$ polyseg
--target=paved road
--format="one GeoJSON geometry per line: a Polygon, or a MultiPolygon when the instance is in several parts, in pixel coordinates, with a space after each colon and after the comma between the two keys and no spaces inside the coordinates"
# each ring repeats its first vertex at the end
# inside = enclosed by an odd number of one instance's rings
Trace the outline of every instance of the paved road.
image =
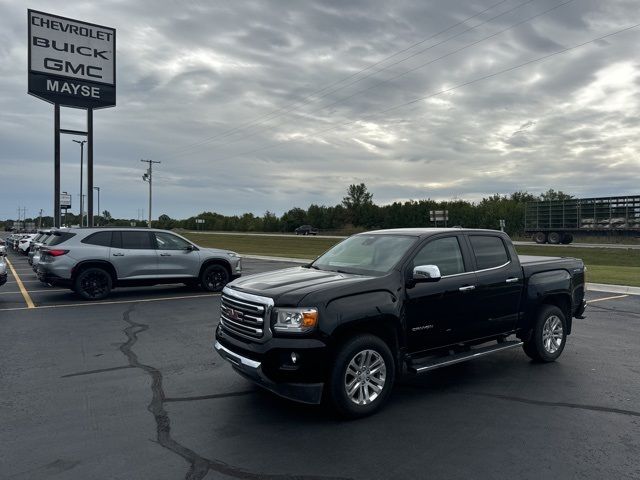
{"type": "MultiPolygon", "coordinates": [[[[35,308],[27,309],[20,295],[0,295],[0,368],[2,427],[0,431],[0,477],[14,479],[252,479],[439,479],[640,478],[640,351],[637,340],[640,327],[640,297],[590,293],[587,319],[577,321],[561,360],[549,365],[532,364],[520,350],[513,350],[433,372],[398,384],[388,407],[374,417],[343,423],[325,408],[300,405],[277,398],[241,378],[211,350],[220,297],[180,287],[156,287],[120,291],[107,303],[80,302],[66,291],[34,294],[35,308]]],[[[246,260],[247,271],[262,271],[282,267],[281,263],[246,260]]],[[[9,259],[22,269],[19,257],[9,259]]],[[[28,289],[42,289],[35,284],[25,284],[28,289]]],[[[9,283],[0,292],[11,291],[9,283]]]]}

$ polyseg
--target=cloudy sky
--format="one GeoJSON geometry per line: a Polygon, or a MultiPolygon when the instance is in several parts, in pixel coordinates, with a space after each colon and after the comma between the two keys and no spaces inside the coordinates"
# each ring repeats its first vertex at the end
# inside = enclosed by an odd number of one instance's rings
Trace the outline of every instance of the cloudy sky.
{"type": "MultiPolygon", "coordinates": [[[[27,7],[117,28],[117,107],[95,111],[95,184],[101,187],[101,207],[118,217],[136,218],[147,203],[147,184],[142,181],[143,157],[162,161],[154,174],[154,218],[163,213],[180,219],[206,210],[228,214],[273,211],[279,214],[294,206],[339,203],[349,183],[366,182],[377,203],[424,198],[477,200],[488,194],[527,190],[536,194],[553,187],[582,197],[640,193],[639,27],[503,73],[508,69],[640,23],[637,0],[471,0],[356,0],[276,1],[208,0],[140,1],[0,1],[0,218],[16,218],[18,207],[27,207],[27,216],[52,212],[53,182],[53,106],[27,94],[27,7]]],[[[74,211],[79,203],[79,146],[62,136],[62,189],[74,194],[74,211]]],[[[62,126],[83,129],[84,115],[80,110],[62,109],[62,126]]]]}

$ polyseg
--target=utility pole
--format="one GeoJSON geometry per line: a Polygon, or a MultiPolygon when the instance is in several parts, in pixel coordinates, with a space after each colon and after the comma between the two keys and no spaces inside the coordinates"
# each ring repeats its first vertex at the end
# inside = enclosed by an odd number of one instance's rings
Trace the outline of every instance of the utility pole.
{"type": "Polygon", "coordinates": [[[148,163],[149,167],[148,168],[147,173],[143,174],[143,180],[149,182],[149,201],[148,222],[148,227],[151,228],[152,216],[152,168],[153,164],[160,164],[160,161],[156,161],[150,160],[142,159],[139,161],[143,162],[148,163]]]}
{"type": "Polygon", "coordinates": [[[82,140],[82,141],[73,139],[73,142],[80,144],[81,150],[80,175],[80,227],[84,226],[83,201],[83,160],[84,144],[87,143],[87,140],[82,140]]]}
{"type": "Polygon", "coordinates": [[[100,209],[100,187],[98,186],[94,186],[93,189],[96,190],[97,190],[98,194],[97,204],[98,208],[98,218],[101,214],[100,209]]]}
{"type": "Polygon", "coordinates": [[[38,229],[41,229],[42,225],[42,223],[43,209],[40,209],[39,216],[38,229]]]}

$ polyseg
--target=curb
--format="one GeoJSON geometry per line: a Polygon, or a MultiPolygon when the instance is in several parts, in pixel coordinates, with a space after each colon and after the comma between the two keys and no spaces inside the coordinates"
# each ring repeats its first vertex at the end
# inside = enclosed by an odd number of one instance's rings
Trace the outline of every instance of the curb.
{"type": "Polygon", "coordinates": [[[606,284],[592,283],[586,283],[586,291],[593,291],[624,294],[631,295],[640,295],[640,287],[634,287],[630,286],[606,284]]]}
{"type": "MultiPolygon", "coordinates": [[[[636,287],[620,285],[593,283],[586,283],[586,291],[594,291],[610,293],[615,293],[633,295],[640,295],[640,287],[636,287]]],[[[313,261],[312,259],[307,259],[291,258],[267,256],[253,255],[241,255],[242,257],[252,259],[269,261],[284,262],[303,264],[309,263],[313,261]]]]}

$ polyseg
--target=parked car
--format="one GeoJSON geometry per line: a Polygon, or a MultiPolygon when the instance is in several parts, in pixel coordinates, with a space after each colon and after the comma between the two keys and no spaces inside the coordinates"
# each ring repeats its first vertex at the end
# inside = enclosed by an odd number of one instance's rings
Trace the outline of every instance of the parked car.
{"type": "Polygon", "coordinates": [[[313,227],[310,225],[303,225],[295,229],[296,236],[297,235],[317,235],[319,231],[317,228],[313,227]]]}
{"type": "Polygon", "coordinates": [[[22,237],[19,241],[18,246],[18,252],[26,255],[30,251],[32,240],[38,236],[38,234],[27,234],[22,237]]]}
{"type": "Polygon", "coordinates": [[[38,235],[33,239],[31,243],[31,247],[28,253],[28,261],[30,265],[34,265],[33,258],[37,255],[39,260],[39,254],[38,254],[40,247],[44,244],[46,240],[51,234],[51,230],[43,230],[45,231],[40,231],[38,235]]]}
{"type": "Polygon", "coordinates": [[[586,307],[584,296],[585,269],[582,261],[574,258],[519,257],[507,235],[499,231],[463,229],[397,229],[363,233],[348,238],[308,265],[244,277],[229,284],[221,296],[220,320],[216,330],[215,348],[239,373],[281,396],[307,403],[319,403],[324,395],[343,415],[355,417],[371,414],[382,406],[389,396],[395,379],[402,374],[417,375],[431,370],[520,346],[529,357],[540,362],[552,362],[561,355],[572,328],[572,317],[581,317],[586,307]]]}
{"type": "Polygon", "coordinates": [[[5,256],[0,256],[0,286],[4,285],[7,281],[7,272],[6,261],[4,257],[5,256]]]}
{"type": "Polygon", "coordinates": [[[241,276],[241,259],[235,252],[198,246],[184,237],[165,230],[128,228],[71,228],[66,230],[53,231],[51,236],[40,249],[41,256],[37,268],[37,276],[43,283],[69,287],[83,298],[89,300],[104,299],[114,287],[179,283],[198,286],[207,291],[221,291],[229,281],[241,276]]]}
{"type": "Polygon", "coordinates": [[[6,243],[4,239],[0,239],[0,256],[6,256],[7,254],[7,250],[6,243]]]}

